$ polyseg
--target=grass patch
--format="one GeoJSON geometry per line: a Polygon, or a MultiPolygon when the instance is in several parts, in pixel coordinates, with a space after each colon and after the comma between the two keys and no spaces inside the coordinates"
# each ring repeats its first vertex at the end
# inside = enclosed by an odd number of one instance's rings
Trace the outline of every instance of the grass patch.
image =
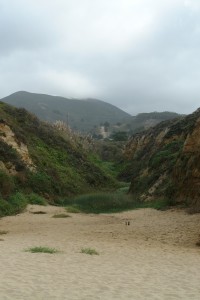
{"type": "Polygon", "coordinates": [[[8,233],[8,231],[6,231],[0,230],[0,235],[4,235],[8,233]]]}
{"type": "Polygon", "coordinates": [[[90,255],[99,255],[99,254],[95,249],[89,248],[83,248],[81,249],[81,253],[82,253],[90,255]]]}
{"type": "Polygon", "coordinates": [[[54,254],[59,252],[57,249],[53,248],[38,246],[40,247],[33,247],[26,250],[25,250],[26,252],[37,253],[43,253],[54,254]]]}
{"type": "Polygon", "coordinates": [[[67,218],[72,217],[70,215],[62,213],[63,214],[57,214],[53,215],[53,218],[67,218]]]}

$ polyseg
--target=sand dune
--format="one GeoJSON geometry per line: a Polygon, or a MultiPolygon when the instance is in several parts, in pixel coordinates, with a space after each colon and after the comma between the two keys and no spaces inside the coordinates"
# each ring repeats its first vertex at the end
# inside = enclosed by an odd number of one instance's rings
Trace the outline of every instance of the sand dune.
{"type": "Polygon", "coordinates": [[[0,275],[0,300],[87,300],[94,300],[99,299],[104,300],[125,299],[171,300],[178,299],[195,300],[200,299],[200,247],[195,246],[200,234],[200,215],[189,215],[180,210],[158,211],[150,209],[145,209],[109,215],[95,215],[71,214],[71,218],[59,219],[52,218],[53,214],[64,212],[64,208],[29,206],[26,212],[17,216],[7,217],[0,220],[0,230],[5,230],[10,232],[1,236],[0,247],[1,254],[0,261],[1,270],[0,275]],[[59,249],[62,253],[54,254],[29,253],[23,250],[35,246],[47,246],[59,249]],[[94,247],[99,253],[98,257],[80,253],[83,247],[94,247]],[[39,215],[30,213],[39,210],[45,211],[47,213],[39,215]],[[130,226],[125,225],[126,220],[130,220],[130,226]]]}

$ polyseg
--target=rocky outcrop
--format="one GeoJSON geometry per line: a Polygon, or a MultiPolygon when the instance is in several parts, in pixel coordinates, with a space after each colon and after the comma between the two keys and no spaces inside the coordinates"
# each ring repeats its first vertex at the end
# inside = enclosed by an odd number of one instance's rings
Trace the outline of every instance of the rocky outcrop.
{"type": "MultiPolygon", "coordinates": [[[[29,153],[27,146],[22,142],[18,141],[17,140],[14,133],[11,129],[4,121],[0,121],[0,139],[17,151],[21,159],[26,166],[26,167],[32,171],[34,171],[37,169],[36,168],[31,159],[29,153]]],[[[7,166],[2,162],[1,161],[0,168],[3,169],[7,169],[7,171],[11,174],[16,174],[17,172],[14,165],[12,164],[7,164],[7,166]]]]}
{"type": "Polygon", "coordinates": [[[200,205],[200,108],[196,112],[181,119],[177,119],[160,123],[155,127],[141,133],[136,134],[131,138],[126,146],[125,153],[126,159],[130,162],[126,172],[131,172],[131,182],[130,193],[134,194],[139,199],[143,201],[147,201],[163,197],[168,198],[176,202],[183,202],[196,207],[200,205]]]}

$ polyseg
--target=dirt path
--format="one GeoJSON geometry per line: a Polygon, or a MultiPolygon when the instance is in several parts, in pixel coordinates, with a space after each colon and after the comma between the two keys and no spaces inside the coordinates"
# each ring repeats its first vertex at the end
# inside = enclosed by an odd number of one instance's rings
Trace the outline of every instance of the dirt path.
{"type": "Polygon", "coordinates": [[[134,300],[172,300],[176,299],[195,300],[200,300],[200,247],[195,246],[200,234],[200,214],[188,215],[183,211],[173,210],[162,212],[149,209],[145,209],[109,215],[94,215],[72,214],[70,218],[61,219],[51,218],[54,214],[64,212],[64,208],[29,206],[26,212],[17,216],[7,217],[0,220],[0,230],[10,231],[4,235],[0,235],[0,264],[1,268],[0,277],[0,300],[91,300],[99,299],[104,300],[120,299],[124,300],[129,299],[134,300]],[[58,249],[63,252],[54,255],[24,252],[24,250],[34,246],[46,246],[58,249]],[[99,252],[99,256],[92,256],[80,253],[81,249],[87,247],[94,248],[99,252]],[[38,210],[46,211],[46,214],[31,214],[38,210]],[[126,220],[130,220],[130,226],[125,225],[126,220]]]}

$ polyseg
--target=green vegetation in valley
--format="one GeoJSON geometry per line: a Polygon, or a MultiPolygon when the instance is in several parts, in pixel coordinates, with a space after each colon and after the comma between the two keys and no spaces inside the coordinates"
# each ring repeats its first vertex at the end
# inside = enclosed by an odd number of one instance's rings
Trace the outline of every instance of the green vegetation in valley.
{"type": "MultiPolygon", "coordinates": [[[[72,200],[69,200],[69,208],[72,207],[76,210],[86,213],[106,213],[119,212],[121,211],[130,209],[133,205],[132,200],[129,196],[125,195],[121,195],[118,193],[113,194],[109,193],[99,193],[97,194],[87,194],[76,197],[72,200]]],[[[69,211],[67,206],[67,211],[70,212],[71,210],[69,211]]]]}
{"type": "Polygon", "coordinates": [[[71,200],[68,200],[68,204],[66,208],[67,212],[73,212],[92,213],[98,214],[103,213],[114,213],[141,208],[152,208],[160,210],[168,208],[174,204],[173,202],[167,199],[159,199],[152,201],[144,202],[133,198],[132,196],[118,193],[102,193],[100,194],[94,194],[82,195],[75,198],[71,200]]]}
{"type": "Polygon", "coordinates": [[[124,168],[125,162],[123,153],[125,142],[120,141],[106,140],[101,140],[99,141],[94,141],[94,145],[91,152],[89,153],[89,157],[90,161],[100,168],[103,169],[105,173],[109,175],[116,180],[116,188],[118,183],[117,184],[119,174],[121,173],[124,168]]]}

